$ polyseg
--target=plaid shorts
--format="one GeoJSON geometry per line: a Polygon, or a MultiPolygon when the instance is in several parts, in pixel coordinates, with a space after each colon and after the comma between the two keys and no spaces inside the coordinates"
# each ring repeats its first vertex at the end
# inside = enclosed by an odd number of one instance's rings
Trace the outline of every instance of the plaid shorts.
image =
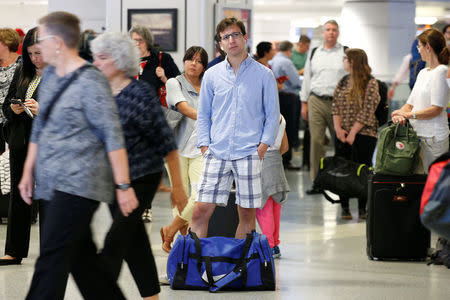
{"type": "Polygon", "coordinates": [[[209,150],[204,154],[204,160],[203,171],[199,181],[199,188],[196,200],[198,202],[213,203],[222,206],[226,206],[228,201],[229,193],[231,189],[234,178],[236,185],[236,204],[244,208],[260,208],[262,199],[261,182],[261,164],[262,164],[257,153],[248,156],[237,160],[224,160],[214,157],[209,150]]]}

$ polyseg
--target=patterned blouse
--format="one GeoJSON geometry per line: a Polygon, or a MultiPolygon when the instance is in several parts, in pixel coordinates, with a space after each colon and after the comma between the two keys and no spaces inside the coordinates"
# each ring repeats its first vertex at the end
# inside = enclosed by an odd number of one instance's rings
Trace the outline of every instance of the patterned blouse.
{"type": "Polygon", "coordinates": [[[376,109],[380,100],[378,84],[377,80],[373,78],[369,80],[365,93],[362,108],[358,108],[356,99],[349,99],[350,85],[350,79],[346,80],[345,86],[342,84],[343,77],[339,82],[335,90],[332,105],[332,114],[341,116],[341,125],[343,129],[349,132],[355,122],[358,122],[365,125],[358,133],[359,134],[371,136],[377,138],[378,122],[375,115],[376,109]]]}
{"type": "Polygon", "coordinates": [[[21,64],[21,61],[20,56],[15,62],[10,65],[6,67],[0,67],[0,123],[4,122],[5,121],[5,117],[2,112],[1,107],[3,104],[8,93],[9,87],[14,76],[15,71],[17,67],[21,64]]]}

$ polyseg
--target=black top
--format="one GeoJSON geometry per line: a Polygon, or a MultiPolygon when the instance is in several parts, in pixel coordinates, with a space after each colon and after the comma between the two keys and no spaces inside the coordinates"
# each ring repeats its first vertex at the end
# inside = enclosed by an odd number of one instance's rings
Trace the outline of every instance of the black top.
{"type": "MultiPolygon", "coordinates": [[[[28,144],[31,132],[32,124],[33,119],[32,119],[24,112],[18,115],[13,112],[10,106],[10,99],[17,98],[23,100],[24,102],[27,91],[29,85],[19,86],[18,83],[22,68],[18,67],[16,70],[10,86],[9,90],[2,107],[3,113],[7,120],[3,128],[3,135],[11,150],[20,150],[26,148],[28,144]]],[[[38,85],[31,98],[38,101],[38,85]]]]}
{"type": "Polygon", "coordinates": [[[177,148],[172,131],[168,125],[161,108],[159,104],[159,97],[153,91],[148,84],[142,81],[133,80],[130,84],[121,91],[115,98],[118,107],[119,115],[127,150],[130,169],[130,179],[134,180],[146,175],[161,172],[164,167],[163,159],[168,153],[177,148]]]}
{"type": "MultiPolygon", "coordinates": [[[[139,76],[139,80],[143,80],[150,84],[157,94],[159,87],[164,84],[157,76],[155,72],[159,64],[159,52],[152,49],[150,51],[150,56],[144,57],[141,58],[141,62],[147,60],[147,64],[144,68],[143,73],[139,76]]],[[[172,57],[166,53],[162,53],[162,58],[161,67],[164,69],[167,79],[175,77],[180,74],[180,72],[177,66],[174,62],[172,57]]]]}

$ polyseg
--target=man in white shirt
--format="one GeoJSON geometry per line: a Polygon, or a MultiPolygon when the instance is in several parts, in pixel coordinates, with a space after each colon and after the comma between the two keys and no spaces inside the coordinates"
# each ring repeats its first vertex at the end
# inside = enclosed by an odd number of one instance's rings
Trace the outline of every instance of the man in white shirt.
{"type": "MultiPolygon", "coordinates": [[[[329,20],[324,24],[323,33],[324,41],[322,45],[312,50],[309,58],[306,63],[304,74],[304,79],[300,96],[302,103],[301,113],[303,118],[308,121],[311,135],[310,162],[311,165],[310,172],[311,179],[314,180],[318,170],[321,157],[325,157],[325,132],[327,127],[329,128],[331,135],[334,135],[331,107],[334,91],[338,82],[346,73],[343,67],[343,59],[345,55],[345,47],[338,43],[339,29],[337,22],[333,20],[329,20]]],[[[305,193],[309,194],[313,194],[321,192],[313,187],[305,193]]]]}

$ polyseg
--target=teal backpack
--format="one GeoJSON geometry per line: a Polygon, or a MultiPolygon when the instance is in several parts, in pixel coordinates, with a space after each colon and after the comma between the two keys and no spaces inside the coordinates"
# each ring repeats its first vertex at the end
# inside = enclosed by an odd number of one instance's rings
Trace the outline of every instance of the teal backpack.
{"type": "Polygon", "coordinates": [[[382,130],[378,142],[378,148],[376,156],[375,173],[379,174],[405,176],[413,174],[414,169],[417,164],[420,146],[420,141],[416,133],[409,123],[408,121],[405,126],[398,123],[392,124],[382,130]]]}

